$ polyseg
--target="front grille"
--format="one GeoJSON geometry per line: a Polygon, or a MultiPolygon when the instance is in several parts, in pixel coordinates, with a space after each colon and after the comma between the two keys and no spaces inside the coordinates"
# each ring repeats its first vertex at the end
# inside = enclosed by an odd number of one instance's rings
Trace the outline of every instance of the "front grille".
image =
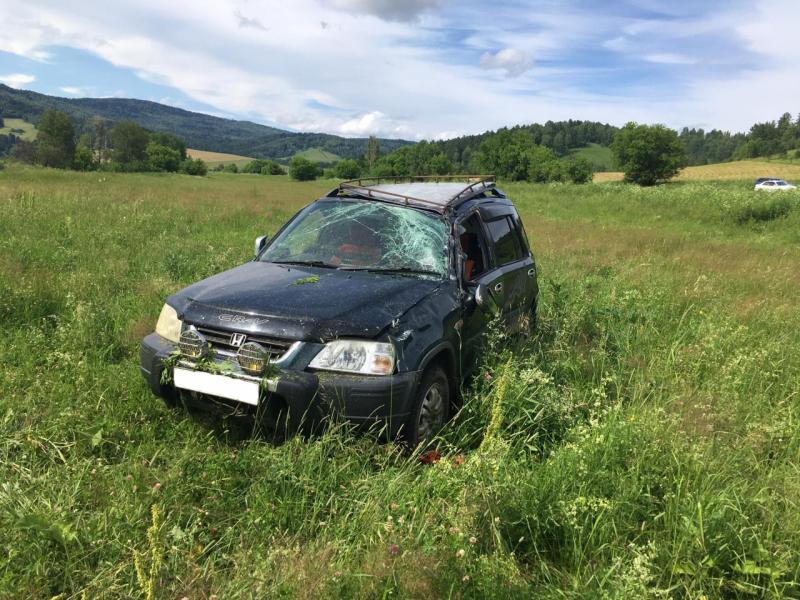
{"type": "Polygon", "coordinates": [[[292,344],[292,341],[273,338],[257,334],[248,334],[244,333],[245,337],[239,345],[233,345],[231,338],[236,333],[243,334],[240,332],[232,332],[194,325],[195,327],[205,338],[211,346],[213,350],[227,353],[236,354],[243,343],[255,342],[261,345],[265,350],[267,355],[271,360],[275,360],[284,354],[292,344]]]}

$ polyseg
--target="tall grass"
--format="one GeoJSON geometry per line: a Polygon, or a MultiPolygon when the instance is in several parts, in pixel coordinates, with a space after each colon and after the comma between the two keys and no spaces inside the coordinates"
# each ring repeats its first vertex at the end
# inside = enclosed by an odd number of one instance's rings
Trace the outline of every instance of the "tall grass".
{"type": "Polygon", "coordinates": [[[736,184],[688,184],[645,190],[623,186],[513,185],[507,190],[519,205],[540,266],[542,289],[538,329],[524,344],[494,334],[477,379],[464,390],[463,407],[441,436],[438,462],[428,464],[339,424],[312,438],[294,437],[279,445],[249,433],[248,424],[170,411],[147,390],[138,372],[137,341],[151,329],[164,296],[189,282],[249,259],[253,237],[273,231],[298,207],[330,187],[330,182],[299,184],[276,178],[222,175],[199,179],[175,175],[79,174],[10,168],[0,173],[0,519],[0,598],[66,598],[153,598],[310,597],[526,597],[797,597],[800,568],[798,397],[799,360],[797,211],[766,222],[736,220],[730,211],[752,199],[736,184]]]}

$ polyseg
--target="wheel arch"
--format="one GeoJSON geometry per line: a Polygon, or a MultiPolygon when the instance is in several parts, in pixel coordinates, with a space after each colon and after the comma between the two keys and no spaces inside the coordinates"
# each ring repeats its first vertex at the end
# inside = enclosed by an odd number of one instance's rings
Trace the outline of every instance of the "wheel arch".
{"type": "Polygon", "coordinates": [[[455,351],[450,343],[444,342],[437,345],[428,351],[420,363],[420,372],[424,373],[430,366],[440,366],[444,371],[448,379],[450,386],[450,398],[452,403],[457,398],[459,389],[458,374],[455,351]]]}

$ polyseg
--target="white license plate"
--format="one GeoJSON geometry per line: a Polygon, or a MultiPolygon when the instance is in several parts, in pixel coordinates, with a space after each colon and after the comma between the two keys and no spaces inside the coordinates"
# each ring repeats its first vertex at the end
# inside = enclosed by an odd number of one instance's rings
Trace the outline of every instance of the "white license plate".
{"type": "Polygon", "coordinates": [[[174,385],[179,388],[237,401],[258,406],[260,388],[258,383],[220,375],[176,367],[173,376],[174,385]]]}

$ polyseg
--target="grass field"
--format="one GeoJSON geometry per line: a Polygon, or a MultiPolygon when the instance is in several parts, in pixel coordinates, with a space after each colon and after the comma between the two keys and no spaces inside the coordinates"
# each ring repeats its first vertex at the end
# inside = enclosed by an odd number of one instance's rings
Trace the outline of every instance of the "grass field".
{"type": "Polygon", "coordinates": [[[336,426],[318,437],[273,444],[232,423],[170,411],[148,391],[138,371],[138,341],[152,329],[165,296],[195,280],[250,259],[253,237],[275,231],[297,208],[331,187],[332,182],[293,183],[284,177],[72,173],[10,166],[0,173],[0,493],[0,597],[5,598],[703,598],[796,598],[800,593],[800,295],[800,198],[793,193],[766,199],[737,182],[679,183],[646,189],[615,183],[586,186],[510,184],[504,187],[519,206],[539,263],[541,289],[539,329],[523,348],[495,338],[480,377],[465,393],[464,409],[443,433],[440,463],[425,465],[395,448],[336,426]]]}
{"type": "MultiPolygon", "coordinates": [[[[759,177],[773,177],[800,180],[800,162],[764,160],[752,160],[738,161],[708,165],[687,167],[680,172],[674,181],[744,180],[753,181],[759,177]]],[[[623,174],[619,172],[595,173],[594,182],[618,181],[623,179],[623,174]]]]}
{"type": "Polygon", "coordinates": [[[293,156],[300,156],[313,162],[328,163],[333,163],[342,160],[340,156],[322,149],[320,148],[311,148],[297,153],[293,156]]]}
{"type": "Polygon", "coordinates": [[[594,171],[601,172],[611,171],[612,167],[612,152],[609,147],[600,145],[595,143],[590,143],[587,146],[570,151],[569,156],[575,158],[583,158],[587,160],[592,164],[594,171]]]}
{"type": "Polygon", "coordinates": [[[239,167],[243,167],[254,159],[253,158],[232,154],[193,149],[189,148],[186,153],[193,159],[201,159],[206,162],[208,166],[212,168],[220,164],[226,164],[235,163],[239,167]]]}
{"type": "Polygon", "coordinates": [[[4,127],[0,128],[0,135],[4,135],[13,134],[27,141],[32,141],[36,139],[38,133],[36,127],[31,123],[27,122],[22,119],[12,118],[4,118],[3,121],[4,127]]]}

